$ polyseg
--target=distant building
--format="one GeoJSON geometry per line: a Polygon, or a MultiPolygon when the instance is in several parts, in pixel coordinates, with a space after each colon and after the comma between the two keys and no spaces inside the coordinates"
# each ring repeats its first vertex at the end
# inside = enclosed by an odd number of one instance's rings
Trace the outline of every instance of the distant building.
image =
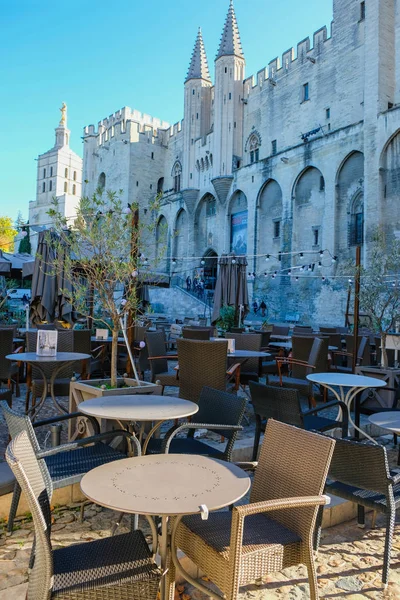
{"type": "Polygon", "coordinates": [[[76,214],[76,207],[82,192],[82,159],[69,147],[70,137],[70,131],[67,127],[67,108],[64,102],[61,111],[61,119],[59,125],[55,130],[55,144],[53,148],[38,157],[36,200],[29,203],[29,217],[32,253],[36,253],[38,232],[49,227],[51,219],[47,213],[51,207],[54,196],[58,200],[60,212],[67,218],[76,214]]]}

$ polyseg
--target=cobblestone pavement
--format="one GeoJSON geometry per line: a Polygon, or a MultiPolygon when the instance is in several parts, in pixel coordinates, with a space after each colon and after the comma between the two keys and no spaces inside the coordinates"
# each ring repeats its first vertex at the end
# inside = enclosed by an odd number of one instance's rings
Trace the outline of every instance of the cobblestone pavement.
{"type": "MultiPolygon", "coordinates": [[[[355,522],[345,523],[323,531],[321,546],[316,559],[320,594],[322,598],[345,598],[349,600],[369,599],[374,600],[398,600],[400,596],[400,517],[397,521],[393,548],[390,581],[386,591],[382,588],[381,575],[384,540],[384,520],[378,517],[376,529],[359,529],[355,522]]],[[[67,508],[55,508],[52,532],[53,548],[61,547],[109,536],[115,513],[91,504],[86,507],[84,521],[80,522],[78,505],[72,505],[67,508]]],[[[19,519],[16,524],[17,528],[10,537],[4,533],[4,523],[0,539],[0,590],[8,590],[11,594],[13,588],[27,581],[27,569],[33,538],[33,526],[29,519],[19,519]]],[[[241,588],[240,600],[304,600],[309,599],[306,571],[305,567],[295,567],[267,577],[262,583],[241,588]]],[[[176,600],[206,600],[207,597],[189,585],[177,585],[176,600]]],[[[121,533],[128,530],[129,522],[126,516],[119,529],[121,533]]],[[[140,525],[147,535],[149,531],[146,520],[141,520],[140,525]]],[[[24,599],[25,586],[21,586],[21,594],[14,597],[24,599]]],[[[4,598],[15,598],[4,594],[4,598]]]]}

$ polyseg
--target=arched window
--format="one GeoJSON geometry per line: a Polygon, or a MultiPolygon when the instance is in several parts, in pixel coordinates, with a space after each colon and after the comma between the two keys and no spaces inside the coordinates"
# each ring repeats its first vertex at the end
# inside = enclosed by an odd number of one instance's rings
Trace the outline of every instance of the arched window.
{"type": "Polygon", "coordinates": [[[106,176],[104,172],[103,172],[99,175],[98,182],[98,187],[100,190],[104,190],[106,185],[106,176]]]}
{"type": "Polygon", "coordinates": [[[45,192],[46,190],[46,186],[45,182],[43,182],[42,187],[42,192],[45,192]]]}
{"type": "Polygon", "coordinates": [[[164,184],[164,177],[162,177],[158,179],[157,186],[157,192],[158,194],[163,192],[164,184]]]}
{"type": "Polygon", "coordinates": [[[364,214],[363,205],[363,195],[359,194],[354,200],[352,206],[350,221],[350,245],[361,245],[363,242],[364,214]]]}
{"type": "Polygon", "coordinates": [[[76,195],[76,187],[75,183],[72,187],[72,194],[75,195],[76,195]]]}
{"type": "Polygon", "coordinates": [[[44,167],[43,172],[43,178],[46,178],[46,170],[44,167]]]}
{"type": "Polygon", "coordinates": [[[52,180],[50,180],[49,183],[49,191],[52,191],[52,180]]]}
{"type": "Polygon", "coordinates": [[[216,202],[215,198],[211,196],[211,197],[208,198],[206,208],[206,217],[212,217],[216,215],[216,202]]]}
{"type": "Polygon", "coordinates": [[[255,133],[250,136],[247,145],[249,152],[250,164],[255,163],[253,162],[258,162],[259,158],[259,154],[260,140],[259,135],[255,133]]]}
{"type": "Polygon", "coordinates": [[[180,192],[181,188],[181,181],[182,167],[180,161],[176,162],[173,170],[174,184],[174,191],[175,193],[180,192]]]}
{"type": "Polygon", "coordinates": [[[213,163],[213,156],[211,152],[210,154],[210,164],[212,167],[213,163]]]}
{"type": "Polygon", "coordinates": [[[205,159],[201,158],[201,170],[204,171],[205,167],[204,160],[205,159]]]}
{"type": "Polygon", "coordinates": [[[73,173],[73,180],[76,181],[77,174],[75,170],[73,173]]]}
{"type": "Polygon", "coordinates": [[[68,168],[65,168],[65,178],[68,178],[68,168]]]}
{"type": "Polygon", "coordinates": [[[50,167],[50,177],[54,176],[53,175],[53,167],[50,167]]]}
{"type": "Polygon", "coordinates": [[[196,168],[199,172],[200,170],[200,162],[198,159],[196,162],[196,168]]]}
{"type": "Polygon", "coordinates": [[[66,182],[64,182],[64,193],[67,193],[68,191],[68,183],[66,182]]]}
{"type": "Polygon", "coordinates": [[[208,156],[206,156],[205,161],[205,167],[207,171],[209,168],[209,161],[208,156]]]}

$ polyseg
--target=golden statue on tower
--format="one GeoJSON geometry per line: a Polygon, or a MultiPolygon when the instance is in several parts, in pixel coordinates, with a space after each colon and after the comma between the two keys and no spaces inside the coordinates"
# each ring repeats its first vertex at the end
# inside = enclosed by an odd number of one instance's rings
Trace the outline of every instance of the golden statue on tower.
{"type": "Polygon", "coordinates": [[[61,117],[59,125],[63,127],[66,127],[67,123],[67,106],[65,102],[63,102],[61,108],[59,109],[61,113],[61,117]]]}

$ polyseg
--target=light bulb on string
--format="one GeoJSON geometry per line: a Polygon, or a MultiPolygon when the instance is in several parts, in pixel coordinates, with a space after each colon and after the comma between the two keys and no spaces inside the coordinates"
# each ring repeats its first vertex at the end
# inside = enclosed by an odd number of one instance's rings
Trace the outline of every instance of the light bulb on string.
{"type": "Polygon", "coordinates": [[[326,279],[326,278],[324,275],[322,278],[322,281],[325,281],[326,279]]]}
{"type": "Polygon", "coordinates": [[[348,281],[349,285],[352,285],[353,281],[352,283],[352,279],[349,278],[348,281]]]}
{"type": "Polygon", "coordinates": [[[319,255],[321,258],[323,257],[324,253],[324,251],[322,250],[320,250],[319,255]]]}
{"type": "Polygon", "coordinates": [[[310,263],[308,266],[308,271],[311,272],[312,270],[312,266],[310,263]]]}
{"type": "Polygon", "coordinates": [[[234,259],[232,259],[232,263],[233,265],[236,264],[236,260],[234,259]]]}
{"type": "Polygon", "coordinates": [[[332,264],[336,263],[337,261],[337,256],[333,256],[332,259],[332,264]]]}
{"type": "Polygon", "coordinates": [[[265,279],[266,278],[268,277],[268,273],[266,271],[264,274],[265,279]]]}
{"type": "Polygon", "coordinates": [[[322,264],[320,260],[318,263],[318,269],[321,269],[322,268],[322,264]]]}
{"type": "Polygon", "coordinates": [[[173,258],[172,261],[172,266],[175,267],[177,263],[175,258],[173,258]]]}
{"type": "Polygon", "coordinates": [[[205,260],[204,259],[200,261],[202,262],[200,263],[203,267],[205,264],[205,260]]]}
{"type": "Polygon", "coordinates": [[[304,254],[301,252],[300,254],[299,252],[299,257],[302,258],[303,258],[304,254]]]}
{"type": "Polygon", "coordinates": [[[268,253],[265,258],[265,260],[267,263],[270,259],[270,255],[268,253]]]}
{"type": "Polygon", "coordinates": [[[128,215],[131,213],[131,209],[128,207],[126,207],[122,210],[123,214],[128,215]]]}
{"type": "Polygon", "coordinates": [[[136,278],[138,276],[138,272],[137,270],[133,270],[131,274],[133,278],[136,278]]]}
{"type": "Polygon", "coordinates": [[[291,276],[292,273],[291,268],[288,272],[288,276],[291,276]]]}
{"type": "Polygon", "coordinates": [[[295,278],[296,283],[297,282],[299,281],[299,277],[297,275],[295,278]]]}

